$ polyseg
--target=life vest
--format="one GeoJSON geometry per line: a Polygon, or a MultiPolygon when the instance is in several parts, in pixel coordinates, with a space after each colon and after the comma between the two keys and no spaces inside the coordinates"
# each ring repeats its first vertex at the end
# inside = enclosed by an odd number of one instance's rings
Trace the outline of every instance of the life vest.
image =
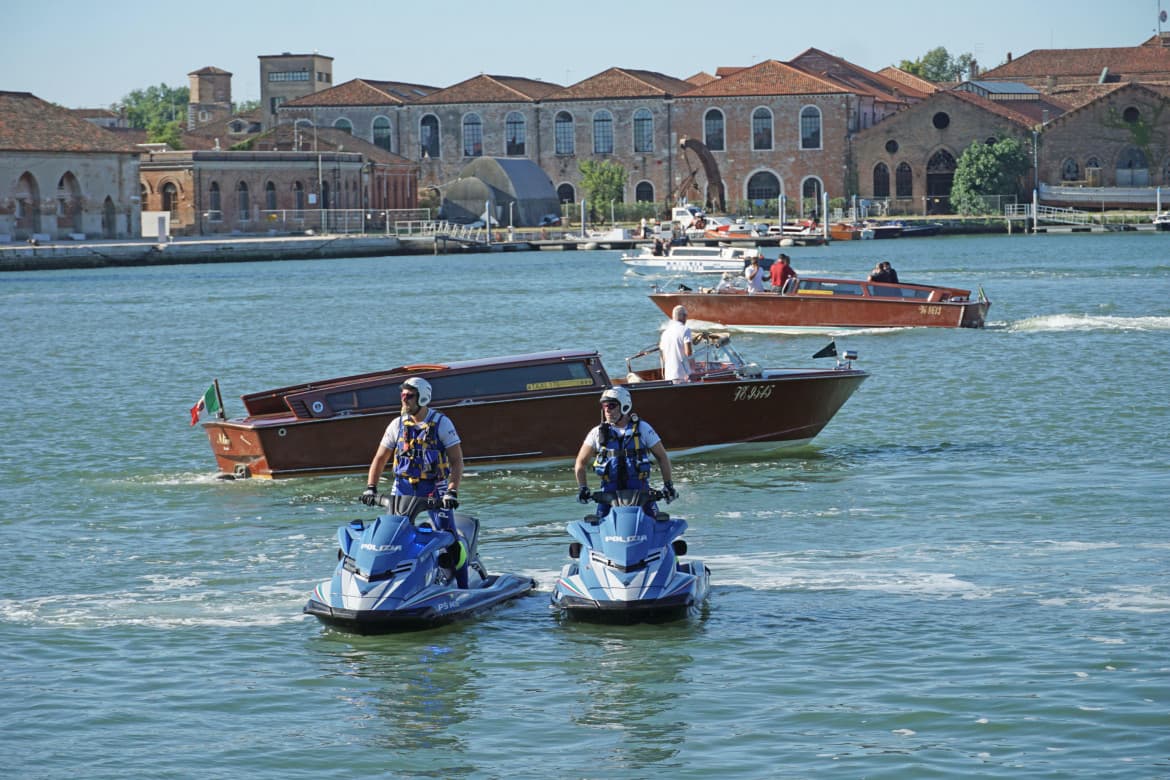
{"type": "Polygon", "coordinates": [[[648,451],[642,445],[640,435],[640,419],[632,414],[630,426],[624,434],[607,422],[602,423],[599,430],[601,444],[593,465],[595,471],[601,478],[601,491],[648,489],[651,466],[648,451]]]}
{"type": "Polygon", "coordinates": [[[449,464],[445,448],[439,439],[438,426],[443,418],[442,413],[430,409],[423,421],[402,419],[402,427],[394,453],[393,471],[397,478],[405,480],[414,486],[423,481],[434,481],[445,478],[449,472],[449,464]]]}

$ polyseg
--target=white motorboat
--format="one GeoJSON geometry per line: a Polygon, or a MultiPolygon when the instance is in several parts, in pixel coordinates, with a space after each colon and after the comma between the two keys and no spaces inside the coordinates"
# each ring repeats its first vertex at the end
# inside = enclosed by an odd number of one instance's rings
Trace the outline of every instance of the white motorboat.
{"type": "Polygon", "coordinates": [[[1158,213],[1152,218],[1152,222],[1156,230],[1161,231],[1170,231],[1170,211],[1163,211],[1158,213]]]}
{"type": "Polygon", "coordinates": [[[684,245],[670,248],[666,253],[656,255],[651,247],[643,246],[639,252],[632,254],[622,254],[621,261],[636,272],[662,273],[719,274],[726,272],[742,273],[753,255],[763,261],[762,254],[757,248],[722,246],[713,247],[684,245]]]}

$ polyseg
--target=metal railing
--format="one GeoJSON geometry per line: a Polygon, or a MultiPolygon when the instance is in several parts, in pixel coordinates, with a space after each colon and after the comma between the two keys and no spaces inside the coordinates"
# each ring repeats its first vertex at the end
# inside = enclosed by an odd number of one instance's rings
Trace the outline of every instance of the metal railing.
{"type": "Polygon", "coordinates": [[[1061,224],[1081,225],[1095,224],[1095,215],[1090,213],[1070,208],[1063,208],[1038,205],[1034,211],[1031,203],[1009,204],[1004,207],[1004,215],[1008,218],[1016,218],[1031,219],[1035,215],[1037,221],[1061,224]]]}

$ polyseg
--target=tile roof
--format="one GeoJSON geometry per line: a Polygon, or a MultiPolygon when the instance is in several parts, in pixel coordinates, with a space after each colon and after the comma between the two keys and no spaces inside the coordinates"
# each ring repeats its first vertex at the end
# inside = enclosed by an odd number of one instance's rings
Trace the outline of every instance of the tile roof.
{"type": "Polygon", "coordinates": [[[1077,105],[1058,118],[1064,121],[1091,107],[1095,103],[1112,94],[1131,91],[1138,92],[1145,92],[1156,98],[1170,102],[1170,85],[1152,85],[1133,83],[1125,83],[1121,84],[1095,85],[1103,88],[1084,95],[1095,94],[1093,98],[1077,105]]]}
{"type": "Polygon", "coordinates": [[[390,81],[378,81],[357,78],[338,85],[285,102],[282,107],[308,108],[317,107],[375,106],[402,106],[434,92],[436,88],[390,81]]]}
{"type": "Polygon", "coordinates": [[[339,129],[322,127],[317,129],[315,134],[311,131],[297,131],[292,125],[280,125],[253,138],[249,148],[254,151],[312,151],[315,143],[317,151],[328,152],[336,152],[340,151],[361,153],[366,159],[386,164],[416,166],[416,162],[388,151],[339,129]],[[300,149],[295,149],[296,141],[300,142],[300,149]]]}
{"type": "MultiPolygon", "coordinates": [[[[693,89],[687,93],[686,97],[720,97],[784,95],[844,94],[851,91],[829,81],[777,60],[767,60],[753,66],[732,71],[729,75],[693,89]]],[[[721,67],[718,72],[725,71],[721,67]]]]}
{"type": "Polygon", "coordinates": [[[27,92],[0,91],[0,151],[38,152],[43,151],[63,152],[138,153],[138,149],[107,130],[78,116],[71,110],[56,106],[27,92]]]}
{"type": "Polygon", "coordinates": [[[878,71],[878,74],[883,76],[888,79],[902,84],[921,93],[930,94],[936,92],[940,89],[937,85],[930,81],[914,75],[894,66],[888,66],[878,71]]]}
{"type": "Polygon", "coordinates": [[[502,103],[529,102],[541,99],[550,93],[563,89],[558,84],[520,77],[481,74],[420,99],[416,102],[423,104],[479,103],[502,103]]]}
{"type": "Polygon", "coordinates": [[[869,95],[885,101],[904,102],[906,98],[919,101],[935,90],[925,91],[919,90],[905,82],[893,80],[836,56],[815,48],[810,48],[796,57],[788,61],[789,65],[837,84],[859,95],[869,95]]]}
{"type": "Polygon", "coordinates": [[[545,96],[545,101],[561,101],[661,97],[673,97],[687,92],[693,88],[692,83],[653,71],[613,67],[545,96]]]}
{"type": "Polygon", "coordinates": [[[186,75],[224,75],[231,76],[232,73],[221,68],[213,66],[207,66],[190,72],[186,75]]]}
{"type": "Polygon", "coordinates": [[[1124,47],[1071,49],[1040,49],[1031,51],[1004,64],[980,74],[980,80],[1017,80],[1023,78],[1070,77],[1097,78],[1104,72],[1124,80],[1130,80],[1147,74],[1164,73],[1170,78],[1170,48],[1148,43],[1140,46],[1124,47]]]}
{"type": "Polygon", "coordinates": [[[1007,120],[1024,128],[1031,129],[1040,121],[1039,117],[1032,117],[1029,111],[1020,110],[1015,102],[1005,103],[992,100],[971,92],[948,90],[931,97],[934,101],[946,96],[951,97],[973,105],[1007,120]]]}
{"type": "Polygon", "coordinates": [[[716,80],[716,77],[705,72],[700,71],[684,80],[695,86],[701,86],[716,80]]]}

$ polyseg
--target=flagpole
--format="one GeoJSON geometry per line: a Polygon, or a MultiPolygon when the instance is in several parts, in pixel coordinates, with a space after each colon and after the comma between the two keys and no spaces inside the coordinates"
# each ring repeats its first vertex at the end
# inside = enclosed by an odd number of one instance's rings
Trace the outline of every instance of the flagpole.
{"type": "Polygon", "coordinates": [[[220,390],[217,378],[212,380],[218,404],[217,419],[226,419],[226,416],[224,412],[224,407],[220,390]]]}

